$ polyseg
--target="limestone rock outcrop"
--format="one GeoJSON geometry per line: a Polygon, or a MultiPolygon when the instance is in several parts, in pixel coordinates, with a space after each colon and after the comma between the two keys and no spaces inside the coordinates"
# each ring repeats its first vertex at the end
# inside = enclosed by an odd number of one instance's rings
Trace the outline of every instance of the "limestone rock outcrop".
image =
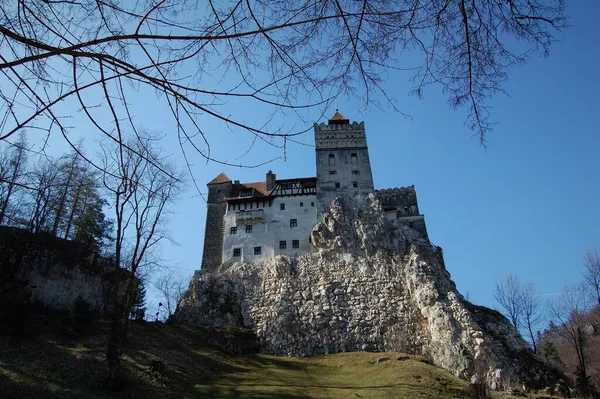
{"type": "Polygon", "coordinates": [[[0,299],[4,299],[2,295],[9,295],[18,286],[18,294],[26,296],[28,301],[34,301],[55,310],[66,310],[80,296],[96,311],[103,312],[107,303],[107,298],[112,280],[111,274],[112,270],[107,260],[92,253],[79,243],[58,238],[46,233],[32,233],[18,228],[0,227],[0,299]]]}
{"type": "Polygon", "coordinates": [[[316,252],[293,258],[282,256],[256,263],[236,263],[222,267],[215,273],[197,272],[178,306],[174,319],[179,322],[206,325],[235,325],[253,328],[263,352],[281,355],[310,356],[345,351],[395,351],[424,355],[434,364],[449,370],[459,377],[476,382],[485,382],[493,388],[500,388],[503,383],[512,382],[540,385],[554,377],[534,356],[518,333],[503,316],[492,310],[471,304],[459,294],[445,267],[441,248],[415,241],[408,226],[395,227],[388,222],[377,198],[371,195],[365,197],[338,197],[311,233],[316,252]]]}

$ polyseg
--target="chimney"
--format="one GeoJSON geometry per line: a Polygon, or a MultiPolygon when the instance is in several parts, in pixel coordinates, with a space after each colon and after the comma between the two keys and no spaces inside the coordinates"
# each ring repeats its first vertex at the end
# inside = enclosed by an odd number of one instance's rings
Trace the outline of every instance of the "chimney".
{"type": "Polygon", "coordinates": [[[270,170],[269,170],[266,175],[266,187],[269,192],[275,187],[276,175],[270,170]]]}
{"type": "Polygon", "coordinates": [[[234,180],[234,184],[240,184],[240,180],[234,180]]]}

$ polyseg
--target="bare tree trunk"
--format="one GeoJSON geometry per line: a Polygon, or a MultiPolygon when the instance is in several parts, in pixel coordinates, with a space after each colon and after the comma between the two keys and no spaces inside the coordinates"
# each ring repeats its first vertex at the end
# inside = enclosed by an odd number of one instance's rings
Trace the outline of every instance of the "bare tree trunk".
{"type": "Polygon", "coordinates": [[[65,233],[64,238],[67,239],[69,238],[69,235],[74,218],[74,216],[76,213],[80,195],[81,191],[82,191],[83,183],[82,183],[77,186],[77,187],[71,208],[71,212],[70,212],[66,227],[65,228],[65,233]]]}
{"type": "Polygon", "coordinates": [[[14,188],[13,184],[9,183],[9,185],[6,197],[2,204],[2,206],[0,209],[0,225],[2,225],[3,224],[7,209],[10,198],[12,196],[12,192],[14,188]]]}
{"type": "Polygon", "coordinates": [[[107,385],[110,390],[117,391],[123,386],[123,382],[121,370],[120,353],[123,340],[122,331],[123,333],[122,315],[122,306],[118,303],[118,288],[120,284],[119,272],[117,271],[115,279],[115,283],[113,289],[114,294],[112,299],[117,301],[113,303],[113,308],[111,322],[111,326],[106,353],[106,356],[108,368],[108,374],[107,385]]]}
{"type": "Polygon", "coordinates": [[[533,349],[533,352],[537,354],[537,344],[535,336],[533,332],[531,324],[527,324],[527,327],[528,331],[531,341],[533,349]]]}
{"type": "Polygon", "coordinates": [[[54,236],[58,236],[58,230],[63,212],[64,212],[71,184],[76,172],[77,165],[79,161],[79,154],[76,152],[70,155],[71,159],[69,164],[65,166],[67,168],[65,172],[66,174],[66,180],[64,181],[63,190],[56,211],[55,219],[53,225],[51,232],[54,236]]]}

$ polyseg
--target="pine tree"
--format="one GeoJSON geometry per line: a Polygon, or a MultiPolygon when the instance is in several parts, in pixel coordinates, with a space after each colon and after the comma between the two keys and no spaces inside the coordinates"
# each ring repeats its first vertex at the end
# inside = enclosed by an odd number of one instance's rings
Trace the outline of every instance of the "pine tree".
{"type": "Polygon", "coordinates": [[[136,281],[131,302],[132,304],[130,314],[130,320],[140,321],[144,320],[145,316],[145,311],[147,310],[146,301],[146,290],[145,285],[142,280],[136,279],[136,281]]]}

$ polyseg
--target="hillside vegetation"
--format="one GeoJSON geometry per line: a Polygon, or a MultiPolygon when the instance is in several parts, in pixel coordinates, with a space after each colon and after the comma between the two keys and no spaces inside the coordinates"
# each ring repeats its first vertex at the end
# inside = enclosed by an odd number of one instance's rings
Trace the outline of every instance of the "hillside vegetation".
{"type": "Polygon", "coordinates": [[[310,358],[279,357],[258,354],[230,355],[213,343],[211,337],[224,343],[223,336],[199,327],[152,324],[132,324],[128,342],[122,358],[128,384],[119,394],[105,391],[104,380],[107,370],[104,355],[106,325],[100,324],[94,325],[94,333],[79,338],[59,321],[46,320],[31,327],[32,332],[24,336],[2,336],[0,340],[0,398],[173,398],[427,398],[469,398],[468,383],[456,378],[444,370],[425,363],[422,358],[394,353],[370,353],[364,352],[346,353],[310,358]]]}

